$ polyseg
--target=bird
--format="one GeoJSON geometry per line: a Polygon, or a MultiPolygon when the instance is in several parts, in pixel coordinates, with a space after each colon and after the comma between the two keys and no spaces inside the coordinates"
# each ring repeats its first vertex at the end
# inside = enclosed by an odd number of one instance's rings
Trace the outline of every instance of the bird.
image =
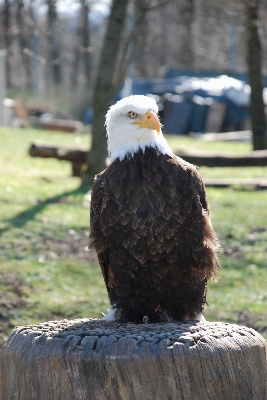
{"type": "Polygon", "coordinates": [[[131,95],[120,100],[110,107],[106,115],[107,142],[110,162],[107,168],[95,176],[91,196],[89,247],[95,247],[111,306],[104,320],[115,320],[121,322],[148,323],[194,320],[201,320],[206,302],[207,280],[217,281],[220,267],[218,256],[220,245],[210,220],[206,190],[202,179],[196,167],[174,154],[163,135],[156,101],[152,97],[140,95],[131,95]]]}

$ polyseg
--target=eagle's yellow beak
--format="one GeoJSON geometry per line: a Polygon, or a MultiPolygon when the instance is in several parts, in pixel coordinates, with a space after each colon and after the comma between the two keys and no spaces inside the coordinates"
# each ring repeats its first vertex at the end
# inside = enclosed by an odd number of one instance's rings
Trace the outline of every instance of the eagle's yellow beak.
{"type": "Polygon", "coordinates": [[[141,118],[137,121],[132,122],[133,125],[137,125],[141,127],[146,128],[152,129],[157,131],[158,135],[161,133],[161,127],[160,122],[156,114],[152,111],[148,111],[143,118],[141,118]]]}

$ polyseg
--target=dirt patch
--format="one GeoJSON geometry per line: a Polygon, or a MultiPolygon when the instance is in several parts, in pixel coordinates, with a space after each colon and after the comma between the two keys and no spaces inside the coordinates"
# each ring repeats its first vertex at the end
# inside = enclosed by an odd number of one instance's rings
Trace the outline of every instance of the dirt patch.
{"type": "Polygon", "coordinates": [[[14,324],[12,322],[13,314],[16,309],[23,307],[27,304],[27,299],[25,293],[25,283],[19,277],[9,273],[0,272],[0,286],[1,290],[0,295],[0,346],[4,344],[6,336],[11,329],[14,328],[14,324]]]}
{"type": "Polygon", "coordinates": [[[224,238],[222,238],[222,242],[227,242],[223,244],[223,252],[225,256],[233,258],[240,261],[244,259],[246,253],[256,246],[260,246],[263,251],[267,251],[266,242],[267,244],[267,225],[262,227],[256,227],[251,230],[248,234],[243,237],[237,242],[233,235],[229,234],[224,238]],[[236,242],[233,244],[228,244],[229,241],[236,242]]]}
{"type": "Polygon", "coordinates": [[[266,337],[267,333],[267,322],[266,324],[267,318],[267,313],[261,316],[252,313],[247,311],[236,311],[237,317],[237,324],[244,325],[251,328],[255,329],[258,332],[262,334],[266,337]]]}
{"type": "Polygon", "coordinates": [[[88,229],[84,229],[77,231],[70,228],[62,239],[62,233],[60,239],[54,234],[50,234],[50,235],[45,232],[37,233],[33,236],[27,236],[27,234],[14,243],[7,243],[1,250],[1,254],[4,259],[8,260],[12,258],[21,259],[25,259],[34,255],[44,260],[54,259],[55,260],[61,260],[67,257],[72,257],[76,260],[90,262],[97,262],[97,257],[94,249],[88,249],[89,238],[89,233],[88,229]]]}
{"type": "Polygon", "coordinates": [[[68,256],[72,256],[76,259],[82,261],[94,262],[98,262],[97,256],[95,250],[88,248],[88,239],[89,233],[87,230],[81,231],[78,234],[75,230],[71,229],[68,232],[64,241],[48,239],[44,243],[42,251],[47,258],[60,259],[64,258],[68,256]]]}
{"type": "Polygon", "coordinates": [[[229,257],[236,258],[234,259],[240,260],[244,259],[244,252],[242,251],[242,247],[238,245],[230,246],[232,245],[223,245],[223,251],[224,255],[228,256],[229,257]]]}
{"type": "MultiPolygon", "coordinates": [[[[21,304],[20,300],[21,301],[26,297],[25,292],[25,283],[21,278],[16,275],[12,273],[0,272],[0,285],[1,289],[0,296],[0,308],[1,306],[1,299],[4,298],[10,298],[10,304],[16,304],[16,299],[18,302],[20,306],[21,304]]],[[[8,302],[5,303],[8,305],[8,302]]]]}

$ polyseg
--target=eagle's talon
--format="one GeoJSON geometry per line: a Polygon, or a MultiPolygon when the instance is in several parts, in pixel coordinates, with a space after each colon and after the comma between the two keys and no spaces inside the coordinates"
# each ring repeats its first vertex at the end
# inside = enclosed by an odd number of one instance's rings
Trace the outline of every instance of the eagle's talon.
{"type": "Polygon", "coordinates": [[[149,320],[148,316],[144,316],[143,319],[143,323],[146,324],[150,321],[149,320]]]}
{"type": "Polygon", "coordinates": [[[165,317],[167,321],[167,322],[171,322],[173,320],[170,318],[169,317],[165,311],[162,312],[162,313],[165,317]]]}

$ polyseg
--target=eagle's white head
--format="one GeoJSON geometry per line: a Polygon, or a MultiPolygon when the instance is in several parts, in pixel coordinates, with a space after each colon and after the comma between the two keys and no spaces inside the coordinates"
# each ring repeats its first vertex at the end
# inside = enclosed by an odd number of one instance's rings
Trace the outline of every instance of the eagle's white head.
{"type": "Polygon", "coordinates": [[[108,148],[111,164],[117,157],[121,160],[127,156],[132,156],[140,149],[144,150],[147,147],[157,147],[162,153],[174,156],[172,152],[161,132],[161,126],[157,115],[158,111],[158,106],[153,98],[141,95],[134,95],[122,99],[110,108],[106,116],[106,122],[108,141],[108,148]]]}

